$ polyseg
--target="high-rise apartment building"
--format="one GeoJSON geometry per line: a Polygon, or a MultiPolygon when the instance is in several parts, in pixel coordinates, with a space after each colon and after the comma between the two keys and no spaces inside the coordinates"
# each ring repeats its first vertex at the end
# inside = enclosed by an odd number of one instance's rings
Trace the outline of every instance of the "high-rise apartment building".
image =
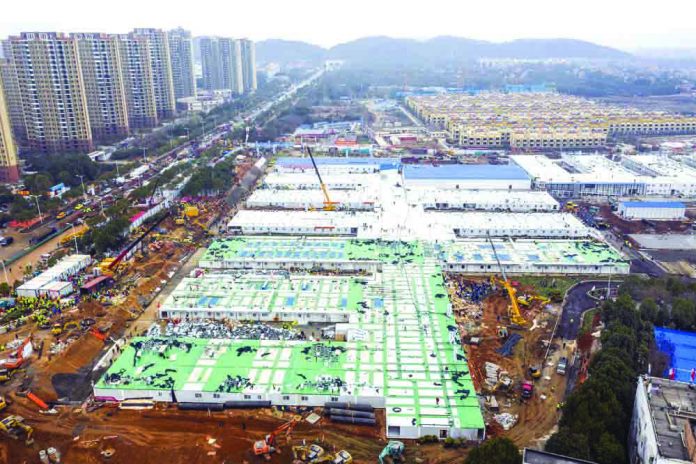
{"type": "Polygon", "coordinates": [[[219,38],[222,75],[222,89],[229,89],[238,94],[242,94],[244,91],[242,67],[241,44],[238,40],[226,38],[219,38]]]}
{"type": "Polygon", "coordinates": [[[246,93],[255,91],[257,88],[257,78],[255,54],[255,44],[251,40],[245,39],[239,40],[241,52],[241,65],[243,85],[243,91],[246,93]]]}
{"type": "Polygon", "coordinates": [[[130,35],[137,37],[146,37],[149,41],[149,48],[150,64],[157,114],[160,119],[164,119],[173,117],[176,111],[175,107],[176,103],[175,99],[168,37],[166,32],[162,30],[149,28],[135,29],[130,35]]]}
{"type": "Polygon", "coordinates": [[[91,131],[88,116],[87,104],[76,40],[59,33],[42,33],[28,32],[9,38],[9,49],[16,73],[25,121],[28,148],[35,153],[74,153],[90,151],[93,147],[91,131]]]}
{"type": "Polygon", "coordinates": [[[150,58],[150,40],[144,36],[137,36],[130,34],[123,34],[118,36],[123,83],[125,92],[128,119],[131,128],[144,128],[155,127],[158,123],[158,118],[150,58]]]}
{"type": "Polygon", "coordinates": [[[21,97],[15,67],[11,57],[9,41],[3,41],[3,48],[5,51],[5,58],[0,60],[0,77],[4,90],[4,98],[15,143],[19,149],[20,146],[25,146],[27,142],[27,136],[21,97]]]}
{"type": "Polygon", "coordinates": [[[78,33],[70,35],[77,41],[82,74],[86,95],[89,118],[93,139],[107,142],[117,140],[127,136],[129,132],[129,126],[119,47],[118,37],[114,35],[94,33],[78,33]]]}
{"type": "Polygon", "coordinates": [[[19,180],[19,173],[17,153],[16,147],[14,143],[7,105],[5,101],[2,80],[0,80],[0,181],[5,182],[15,182],[19,180]]]}
{"type": "Polygon", "coordinates": [[[208,90],[229,89],[238,95],[256,89],[256,74],[254,46],[253,42],[217,37],[204,37],[200,39],[201,59],[203,74],[203,87],[208,90]],[[245,73],[249,80],[249,84],[245,85],[245,73]]]}
{"type": "Polygon", "coordinates": [[[171,61],[171,67],[175,99],[186,97],[191,97],[196,95],[196,87],[194,74],[193,55],[193,45],[190,32],[180,28],[168,31],[169,48],[171,61]]]}
{"type": "Polygon", "coordinates": [[[218,38],[214,37],[203,37],[199,39],[200,46],[202,73],[202,79],[203,89],[210,90],[222,89],[222,73],[220,49],[220,44],[218,38]]]}

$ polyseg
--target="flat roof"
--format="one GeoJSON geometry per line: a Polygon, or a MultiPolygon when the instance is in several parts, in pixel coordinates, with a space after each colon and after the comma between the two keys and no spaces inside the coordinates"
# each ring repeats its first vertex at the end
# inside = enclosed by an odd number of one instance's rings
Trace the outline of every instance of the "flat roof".
{"type": "Polygon", "coordinates": [[[522,464],[594,464],[593,462],[559,455],[542,451],[525,448],[523,452],[523,457],[522,464]]]}
{"type": "Polygon", "coordinates": [[[315,228],[357,227],[362,228],[365,223],[373,223],[376,217],[374,213],[366,212],[315,211],[298,211],[290,213],[283,211],[251,210],[239,210],[228,223],[228,227],[238,226],[243,227],[247,226],[276,228],[285,228],[290,225],[294,227],[315,228]]]}
{"type": "Polygon", "coordinates": [[[637,242],[641,248],[663,250],[696,250],[696,236],[689,234],[630,234],[629,237],[637,242]]]}
{"type": "Polygon", "coordinates": [[[495,207],[501,205],[533,205],[558,210],[559,204],[547,191],[515,190],[487,190],[465,189],[421,189],[417,188],[408,190],[407,196],[411,204],[419,203],[423,204],[464,203],[481,207],[488,205],[495,207]]]}
{"type": "Polygon", "coordinates": [[[671,208],[669,209],[678,208],[685,208],[685,204],[681,202],[669,201],[624,201],[624,202],[619,203],[625,207],[634,208],[671,208]]]}
{"type": "MultiPolygon", "coordinates": [[[[318,166],[369,166],[374,165],[378,167],[381,165],[393,166],[402,164],[399,158],[363,157],[338,157],[314,156],[315,161],[318,166]]],[[[276,166],[284,168],[295,169],[313,169],[310,157],[278,157],[275,162],[276,166]]]]}
{"type": "Polygon", "coordinates": [[[456,211],[427,211],[420,217],[423,222],[431,225],[433,229],[460,229],[460,236],[508,236],[534,236],[538,237],[563,235],[568,236],[590,236],[591,232],[577,217],[569,213],[547,212],[512,212],[508,213],[473,211],[460,212],[456,211]]]}
{"type": "MultiPolygon", "coordinates": [[[[421,263],[385,264],[374,280],[362,285],[362,300],[368,307],[352,313],[347,327],[363,334],[360,340],[345,341],[233,340],[182,338],[134,338],[94,387],[104,394],[110,390],[215,392],[257,394],[296,394],[338,396],[350,395],[359,401],[366,398],[384,398],[388,425],[410,425],[414,418],[419,425],[437,424],[443,427],[459,429],[484,429],[484,421],[449,302],[441,269],[432,260],[421,263]]],[[[328,282],[347,281],[331,277],[328,282]]]]}
{"type": "MultiPolygon", "coordinates": [[[[309,187],[319,189],[320,187],[316,174],[313,171],[307,170],[303,173],[281,172],[270,172],[262,180],[263,184],[270,186],[298,186],[309,187]]],[[[339,186],[346,188],[361,186],[372,186],[379,182],[379,173],[328,173],[322,175],[322,179],[329,189],[335,188],[339,186]]]]}
{"type": "MultiPolygon", "coordinates": [[[[252,207],[256,204],[263,203],[278,205],[286,203],[305,203],[322,206],[325,200],[323,192],[318,189],[279,189],[267,188],[265,189],[257,189],[246,199],[247,207],[252,207]]],[[[353,190],[335,190],[330,193],[331,202],[338,202],[338,206],[359,203],[373,204],[377,203],[377,195],[373,190],[361,188],[353,190]]]]}
{"type": "Polygon", "coordinates": [[[513,164],[501,165],[474,164],[476,165],[443,165],[437,166],[415,165],[405,165],[403,170],[405,179],[418,180],[432,179],[435,180],[473,180],[477,179],[510,180],[527,180],[531,177],[521,168],[513,164]]]}

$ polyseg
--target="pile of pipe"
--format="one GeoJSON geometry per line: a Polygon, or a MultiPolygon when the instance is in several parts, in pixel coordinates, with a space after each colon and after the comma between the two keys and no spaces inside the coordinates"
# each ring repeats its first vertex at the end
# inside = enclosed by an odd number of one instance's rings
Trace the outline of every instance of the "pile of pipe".
{"type": "Polygon", "coordinates": [[[324,413],[332,421],[340,423],[347,423],[357,425],[375,425],[376,421],[374,409],[371,405],[364,403],[327,402],[324,406],[324,413]]]}

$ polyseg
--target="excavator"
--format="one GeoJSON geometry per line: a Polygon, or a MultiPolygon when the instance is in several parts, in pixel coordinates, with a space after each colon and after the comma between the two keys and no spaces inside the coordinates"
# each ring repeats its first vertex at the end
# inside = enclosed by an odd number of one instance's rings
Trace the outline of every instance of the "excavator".
{"type": "Polygon", "coordinates": [[[1,420],[0,421],[0,431],[1,431],[13,439],[19,439],[23,434],[25,437],[25,443],[30,446],[33,442],[33,428],[26,424],[23,417],[15,415],[10,415],[1,420]]]}
{"type": "Polygon", "coordinates": [[[320,184],[320,186],[324,196],[324,211],[335,211],[338,203],[331,201],[327,187],[323,181],[314,158],[312,154],[310,146],[306,146],[307,151],[320,184]]]}
{"type": "Polygon", "coordinates": [[[516,294],[516,290],[510,283],[496,251],[495,245],[489,235],[488,240],[491,246],[495,258],[503,278],[502,280],[494,277],[491,278],[492,282],[496,282],[502,284],[508,295],[510,302],[509,310],[511,323],[518,326],[526,326],[527,322],[521,314],[516,294]]]}
{"type": "Polygon", "coordinates": [[[295,461],[299,463],[316,464],[330,463],[331,464],[352,464],[353,460],[351,454],[344,450],[341,450],[334,454],[327,454],[321,446],[314,444],[307,446],[293,446],[292,450],[295,461]]]}
{"type": "Polygon", "coordinates": [[[277,428],[269,434],[265,436],[264,440],[259,440],[254,443],[253,449],[255,456],[264,456],[265,460],[270,460],[273,453],[278,452],[276,438],[277,435],[283,432],[288,436],[301,420],[296,418],[289,421],[277,428]]]}
{"type": "Polygon", "coordinates": [[[0,383],[2,383],[10,380],[14,371],[22,367],[25,361],[33,352],[33,346],[29,337],[27,337],[17,349],[12,353],[11,353],[9,358],[0,360],[0,383]]]}
{"type": "Polygon", "coordinates": [[[393,464],[397,462],[403,462],[403,455],[405,448],[404,443],[399,441],[389,441],[388,443],[382,451],[379,456],[379,464],[393,464]]]}

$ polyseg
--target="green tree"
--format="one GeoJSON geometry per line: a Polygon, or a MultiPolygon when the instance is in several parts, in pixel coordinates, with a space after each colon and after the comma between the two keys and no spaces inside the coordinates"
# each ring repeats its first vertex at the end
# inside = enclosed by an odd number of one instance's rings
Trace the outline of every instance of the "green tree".
{"type": "Polygon", "coordinates": [[[657,319],[659,309],[654,299],[650,298],[647,298],[640,303],[640,310],[641,318],[645,321],[649,321],[654,323],[657,319]]]}
{"type": "Polygon", "coordinates": [[[599,441],[595,448],[595,459],[598,464],[623,464],[627,462],[627,458],[625,448],[616,438],[616,437],[608,433],[605,433],[600,436],[599,441]]]}
{"type": "Polygon", "coordinates": [[[0,283],[0,295],[5,296],[9,296],[12,290],[10,286],[7,282],[4,282],[0,283]]]}
{"type": "Polygon", "coordinates": [[[545,450],[549,452],[571,457],[588,460],[591,458],[590,451],[589,440],[587,435],[573,432],[567,427],[563,427],[550,437],[545,446],[545,450]]]}
{"type": "Polygon", "coordinates": [[[509,438],[494,438],[485,442],[481,445],[471,450],[465,461],[465,464],[521,464],[522,460],[521,456],[517,447],[509,438]]]}

